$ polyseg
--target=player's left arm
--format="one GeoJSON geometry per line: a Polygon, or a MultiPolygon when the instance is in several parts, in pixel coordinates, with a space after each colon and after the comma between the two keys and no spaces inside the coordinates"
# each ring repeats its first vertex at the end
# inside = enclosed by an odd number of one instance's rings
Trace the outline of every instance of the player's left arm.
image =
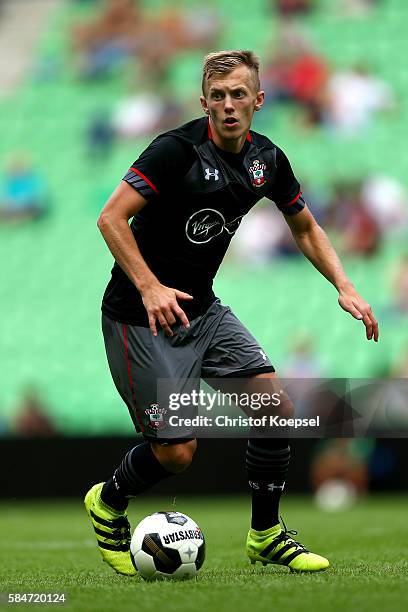
{"type": "Polygon", "coordinates": [[[285,219],[299,248],[321,274],[327,278],[336,288],[339,293],[338,302],[342,309],[349,313],[355,318],[363,321],[366,329],[366,336],[368,340],[374,339],[377,343],[379,335],[378,324],[375,318],[370,305],[361,297],[350,280],[346,275],[339,258],[325,232],[317,223],[309,209],[305,206],[298,214],[285,215],[285,219]]]}

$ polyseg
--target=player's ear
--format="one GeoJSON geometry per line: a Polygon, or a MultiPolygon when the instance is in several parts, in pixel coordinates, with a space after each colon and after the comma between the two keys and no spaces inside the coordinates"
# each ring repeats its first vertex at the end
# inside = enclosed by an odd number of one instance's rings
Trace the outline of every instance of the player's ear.
{"type": "Polygon", "coordinates": [[[206,98],[204,96],[200,96],[200,101],[202,108],[207,115],[211,114],[210,113],[207,102],[206,98]]]}
{"type": "Polygon", "coordinates": [[[264,90],[263,92],[262,90],[257,93],[256,100],[254,108],[255,111],[259,111],[262,107],[264,103],[265,95],[264,90]]]}

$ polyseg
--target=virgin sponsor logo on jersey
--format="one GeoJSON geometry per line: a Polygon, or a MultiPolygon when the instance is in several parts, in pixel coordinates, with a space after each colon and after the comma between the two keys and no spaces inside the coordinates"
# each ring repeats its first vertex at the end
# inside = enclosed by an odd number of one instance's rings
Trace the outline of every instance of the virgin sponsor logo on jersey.
{"type": "Polygon", "coordinates": [[[188,539],[195,539],[202,540],[204,539],[201,530],[181,530],[181,531],[170,533],[162,536],[163,543],[167,545],[171,543],[182,541],[188,539]]]}
{"type": "Polygon", "coordinates": [[[153,429],[163,429],[166,425],[164,418],[164,416],[167,412],[167,408],[160,408],[158,404],[151,404],[149,408],[145,409],[145,414],[149,417],[150,425],[153,429]]]}
{"type": "Polygon", "coordinates": [[[224,230],[229,234],[233,235],[240,225],[243,215],[237,217],[232,220],[227,222],[224,216],[218,211],[214,209],[203,209],[191,215],[186,224],[185,232],[188,239],[195,244],[203,244],[220,235],[224,230]]]}
{"type": "Polygon", "coordinates": [[[252,184],[256,187],[261,187],[266,181],[264,176],[264,172],[266,169],[266,164],[258,160],[254,160],[248,170],[251,176],[251,180],[252,184]]]}

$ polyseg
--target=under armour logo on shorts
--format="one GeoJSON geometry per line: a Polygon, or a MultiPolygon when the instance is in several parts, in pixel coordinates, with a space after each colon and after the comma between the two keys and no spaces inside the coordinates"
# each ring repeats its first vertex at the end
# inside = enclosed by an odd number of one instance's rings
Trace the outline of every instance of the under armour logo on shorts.
{"type": "Polygon", "coordinates": [[[205,179],[209,181],[210,179],[210,177],[214,177],[214,180],[217,181],[219,180],[219,171],[218,169],[214,169],[214,172],[212,172],[211,173],[210,168],[206,168],[205,171],[205,179]]]}

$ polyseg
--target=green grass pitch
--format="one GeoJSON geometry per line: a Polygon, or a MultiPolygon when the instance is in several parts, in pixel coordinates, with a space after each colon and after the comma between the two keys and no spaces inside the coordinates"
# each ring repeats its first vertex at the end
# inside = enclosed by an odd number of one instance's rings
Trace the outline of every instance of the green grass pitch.
{"type": "MultiPolygon", "coordinates": [[[[81,500],[73,502],[4,503],[0,505],[1,540],[0,545],[0,591],[44,593],[65,592],[68,600],[63,609],[83,612],[94,611],[180,612],[205,611],[218,612],[289,611],[379,611],[388,612],[408,610],[407,513],[407,497],[374,497],[361,501],[352,510],[329,514],[317,510],[310,499],[288,495],[281,506],[288,529],[299,529],[298,539],[310,549],[328,557],[333,565],[327,572],[314,575],[296,575],[281,567],[256,565],[251,566],[244,553],[244,543],[248,524],[249,498],[178,498],[174,506],[172,499],[144,498],[132,503],[130,516],[134,526],[145,515],[161,509],[176,509],[192,516],[203,529],[207,543],[207,555],[205,563],[197,578],[191,581],[146,583],[138,577],[130,578],[119,576],[101,562],[81,500]]],[[[34,604],[10,605],[2,601],[0,609],[32,608],[34,604]]],[[[56,603],[46,608],[59,608],[56,603]]]]}

